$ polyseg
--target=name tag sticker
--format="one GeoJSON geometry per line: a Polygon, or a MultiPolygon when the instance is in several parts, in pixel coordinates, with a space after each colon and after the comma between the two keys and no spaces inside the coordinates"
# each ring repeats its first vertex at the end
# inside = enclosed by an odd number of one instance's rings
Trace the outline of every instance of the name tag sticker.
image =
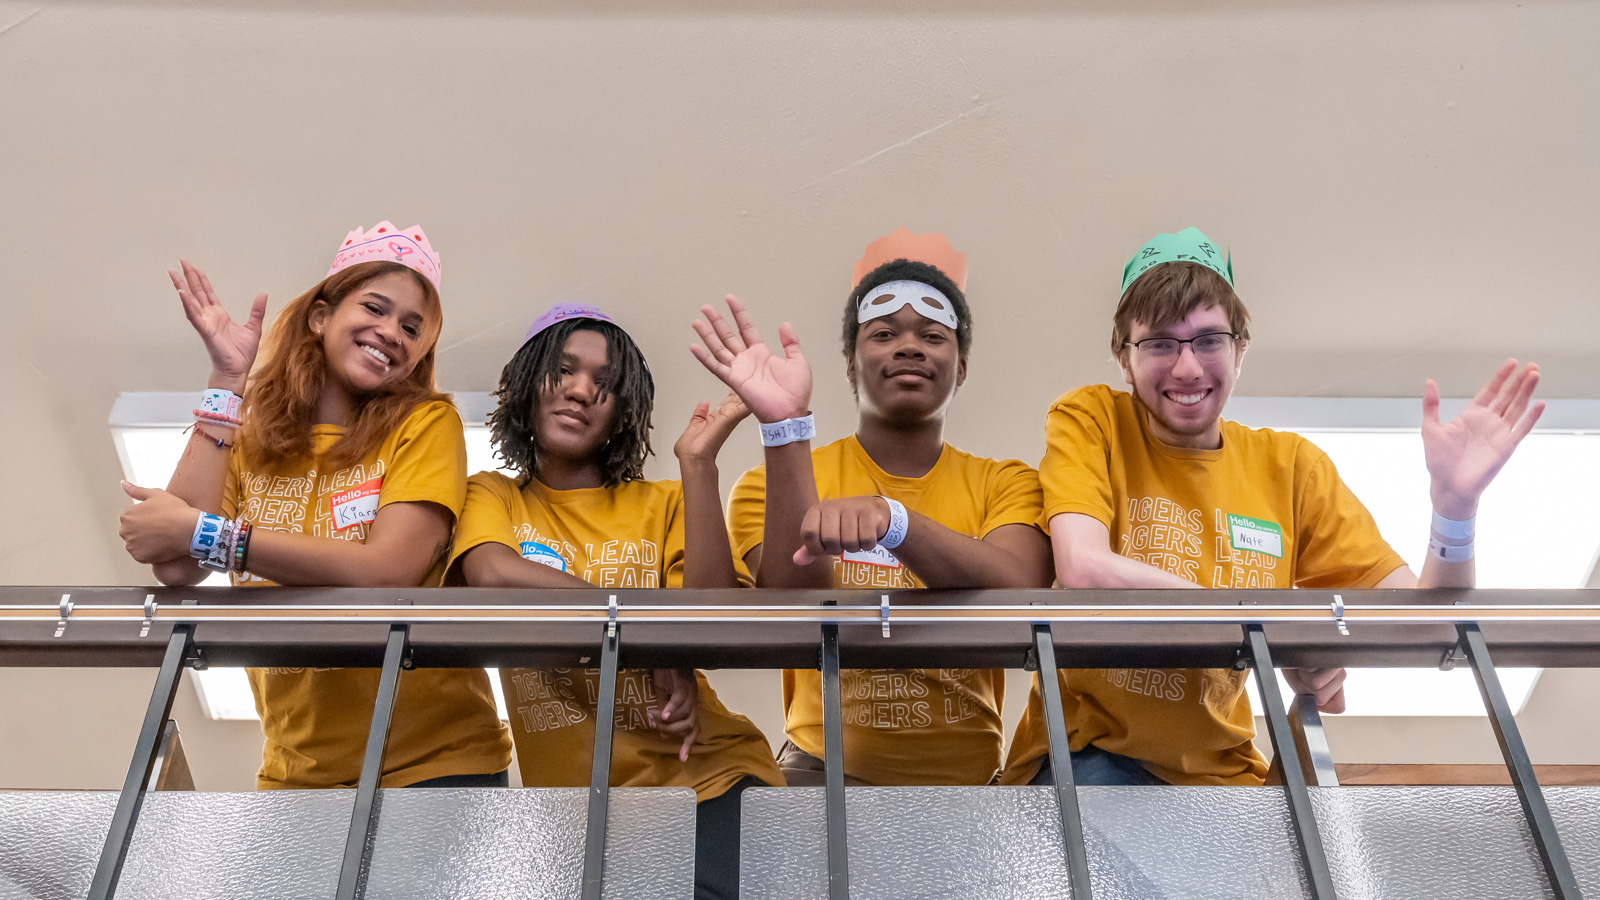
{"type": "Polygon", "coordinates": [[[845,561],[896,569],[901,568],[901,563],[889,550],[881,546],[877,546],[871,550],[859,551],[847,551],[841,554],[841,558],[845,561]]]}
{"type": "Polygon", "coordinates": [[[361,523],[370,523],[376,518],[382,482],[382,476],[369,480],[346,490],[335,493],[330,498],[330,509],[334,530],[341,531],[361,523]]]}
{"type": "Polygon", "coordinates": [[[552,548],[539,542],[529,541],[522,541],[520,545],[520,553],[524,559],[536,562],[563,572],[567,571],[566,563],[562,556],[552,548]]]}
{"type": "Polygon", "coordinates": [[[1227,519],[1231,536],[1231,545],[1234,549],[1259,552],[1280,559],[1283,554],[1283,541],[1281,528],[1277,523],[1229,513],[1227,519]]]}

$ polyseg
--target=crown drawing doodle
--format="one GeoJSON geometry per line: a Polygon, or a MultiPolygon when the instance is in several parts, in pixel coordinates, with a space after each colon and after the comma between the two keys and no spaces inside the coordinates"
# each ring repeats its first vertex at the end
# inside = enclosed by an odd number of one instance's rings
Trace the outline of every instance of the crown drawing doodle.
{"type": "Polygon", "coordinates": [[[420,273],[438,288],[441,276],[441,263],[438,255],[431,247],[426,236],[418,225],[400,230],[387,221],[382,221],[369,231],[358,228],[348,234],[328,271],[328,275],[360,263],[378,261],[398,262],[420,273]]]}

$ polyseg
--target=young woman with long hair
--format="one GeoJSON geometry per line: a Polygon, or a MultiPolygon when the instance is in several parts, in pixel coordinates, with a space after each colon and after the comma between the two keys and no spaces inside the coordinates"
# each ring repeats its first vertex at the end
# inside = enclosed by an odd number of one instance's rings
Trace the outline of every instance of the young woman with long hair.
{"type": "MultiPolygon", "coordinates": [[[[636,344],[609,316],[594,307],[560,304],[539,318],[503,372],[490,425],[499,453],[518,475],[484,472],[471,476],[452,555],[450,578],[477,586],[547,588],[731,588],[750,581],[734,561],[721,507],[715,456],[747,410],[732,394],[716,410],[701,402],[675,446],[682,481],[643,481],[654,395],[652,376],[636,344]]],[[[714,900],[738,896],[739,794],[748,786],[784,784],[765,736],[746,718],[726,710],[702,675],[692,670],[620,671],[610,779],[615,786],[683,786],[697,791],[696,898],[714,900]]],[[[501,670],[523,784],[533,786],[588,786],[599,670],[501,670]]]]}
{"type": "MultiPolygon", "coordinates": [[[[326,277],[287,306],[274,322],[261,368],[252,374],[263,329],[267,295],[258,295],[244,324],[232,320],[203,272],[186,261],[171,277],[187,317],[206,347],[213,369],[184,452],[166,491],[123,484],[137,503],[122,515],[121,532],[130,553],[167,585],[196,585],[211,570],[228,572],[235,586],[413,587],[441,584],[452,527],[465,499],[465,447],[459,415],[434,383],[435,345],[442,326],[438,259],[419,227],[401,230],[384,221],[370,231],[349,233],[326,277]]],[[[358,779],[379,677],[374,669],[255,668],[248,672],[266,740],[257,786],[264,789],[353,786],[358,779]]],[[[480,670],[413,669],[402,674],[384,760],[383,787],[501,785],[506,783],[511,743],[496,713],[487,674],[480,670]]]]}

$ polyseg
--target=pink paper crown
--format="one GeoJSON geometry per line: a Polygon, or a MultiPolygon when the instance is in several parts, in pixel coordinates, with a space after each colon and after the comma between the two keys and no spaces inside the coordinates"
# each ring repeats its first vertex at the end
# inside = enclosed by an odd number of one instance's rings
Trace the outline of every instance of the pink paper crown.
{"type": "Polygon", "coordinates": [[[398,262],[413,269],[424,276],[438,288],[441,276],[441,263],[419,226],[398,230],[389,221],[382,221],[369,232],[358,228],[347,235],[329,270],[328,275],[360,263],[376,261],[398,262]]]}

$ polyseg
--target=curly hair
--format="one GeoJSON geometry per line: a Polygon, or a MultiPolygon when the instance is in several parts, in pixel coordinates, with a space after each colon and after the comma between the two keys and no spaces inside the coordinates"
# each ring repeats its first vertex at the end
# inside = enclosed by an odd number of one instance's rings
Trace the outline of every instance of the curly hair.
{"type": "Polygon", "coordinates": [[[867,293],[881,285],[895,281],[916,281],[933,286],[951,300],[957,320],[956,337],[960,359],[965,359],[970,349],[972,334],[972,324],[970,311],[963,291],[937,267],[925,263],[904,259],[897,259],[879,266],[861,279],[848,297],[842,324],[843,353],[847,361],[854,358],[860,324],[857,320],[860,301],[867,293]]]}
{"type": "Polygon", "coordinates": [[[497,456],[518,472],[520,485],[526,486],[535,476],[538,464],[538,422],[542,392],[559,384],[562,353],[571,334],[580,330],[594,331],[605,338],[611,377],[609,383],[600,386],[600,399],[614,395],[617,407],[613,432],[603,448],[602,479],[606,488],[642,478],[645,459],[653,453],[649,441],[655,384],[641,351],[627,333],[610,322],[588,319],[567,319],[544,330],[523,345],[503,369],[496,395],[499,404],[487,419],[497,456]]]}

